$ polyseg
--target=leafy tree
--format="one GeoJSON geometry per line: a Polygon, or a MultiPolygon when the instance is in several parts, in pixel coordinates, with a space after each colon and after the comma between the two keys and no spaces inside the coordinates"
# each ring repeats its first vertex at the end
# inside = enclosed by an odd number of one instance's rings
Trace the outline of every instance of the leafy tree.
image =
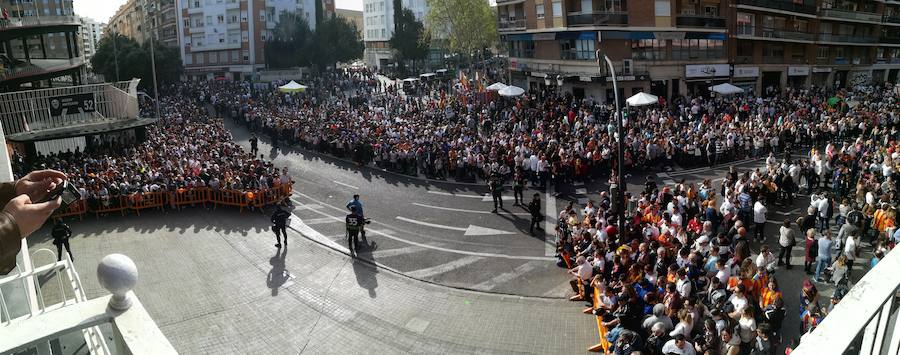
{"type": "Polygon", "coordinates": [[[279,16],[279,21],[275,28],[272,38],[268,38],[264,45],[264,53],[267,66],[271,68],[282,68],[308,66],[310,62],[310,56],[308,55],[307,48],[313,36],[307,19],[303,16],[294,12],[284,11],[279,16]]]}
{"type": "Polygon", "coordinates": [[[496,15],[486,0],[427,0],[429,11],[426,17],[426,29],[430,39],[443,41],[449,51],[464,55],[474,55],[481,50],[495,46],[498,38],[496,23],[496,15]]]}
{"type": "MultiPolygon", "coordinates": [[[[141,45],[134,40],[116,33],[112,33],[100,40],[96,53],[90,61],[94,72],[102,75],[108,81],[128,80],[132,78],[141,78],[140,86],[143,90],[152,91],[153,87],[152,67],[151,63],[149,41],[141,45]],[[118,74],[116,69],[118,61],[118,74]]],[[[155,42],[154,55],[156,67],[157,80],[160,85],[179,81],[183,68],[178,48],[170,47],[155,42]]]]}
{"type": "Polygon", "coordinates": [[[318,69],[323,69],[332,65],[338,62],[348,62],[362,57],[364,45],[359,35],[355,24],[344,18],[335,16],[333,17],[324,19],[321,23],[317,24],[316,30],[310,42],[306,47],[307,53],[314,53],[310,59],[311,63],[318,69]]]}
{"type": "Polygon", "coordinates": [[[405,61],[409,60],[414,62],[425,59],[428,54],[429,47],[422,22],[417,20],[411,10],[402,7],[399,0],[394,0],[395,9],[400,9],[399,11],[395,10],[395,26],[393,35],[389,42],[401,64],[405,61]]]}

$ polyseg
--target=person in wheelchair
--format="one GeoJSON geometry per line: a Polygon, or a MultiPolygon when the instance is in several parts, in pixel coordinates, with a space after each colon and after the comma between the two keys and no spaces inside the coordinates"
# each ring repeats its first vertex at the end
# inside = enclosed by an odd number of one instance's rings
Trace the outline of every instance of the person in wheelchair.
{"type": "Polygon", "coordinates": [[[348,248],[352,253],[358,249],[359,240],[358,239],[359,235],[363,230],[365,224],[365,220],[362,215],[359,214],[356,206],[349,206],[351,213],[346,216],[345,220],[348,242],[348,248]]]}

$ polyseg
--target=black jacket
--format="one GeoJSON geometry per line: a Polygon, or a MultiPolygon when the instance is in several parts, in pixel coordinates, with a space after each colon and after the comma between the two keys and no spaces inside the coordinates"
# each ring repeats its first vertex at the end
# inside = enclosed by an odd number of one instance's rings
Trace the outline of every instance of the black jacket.
{"type": "Polygon", "coordinates": [[[54,239],[54,244],[59,244],[68,241],[71,235],[70,227],[63,223],[58,224],[54,225],[53,230],[52,228],[51,234],[54,239]]]}
{"type": "Polygon", "coordinates": [[[285,226],[289,217],[290,217],[290,213],[284,210],[279,209],[275,211],[271,217],[271,221],[273,225],[281,227],[281,226],[285,226]]]}

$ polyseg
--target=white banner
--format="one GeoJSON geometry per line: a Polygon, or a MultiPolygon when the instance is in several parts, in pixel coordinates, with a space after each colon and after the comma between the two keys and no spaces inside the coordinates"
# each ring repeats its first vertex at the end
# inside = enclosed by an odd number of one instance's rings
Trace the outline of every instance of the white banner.
{"type": "Polygon", "coordinates": [[[808,66],[791,66],[789,67],[788,68],[788,76],[808,76],[810,72],[810,67],[808,66]]]}
{"type": "Polygon", "coordinates": [[[832,68],[828,67],[816,67],[812,68],[812,70],[813,73],[830,73],[832,70],[832,68]]]}
{"type": "Polygon", "coordinates": [[[737,78],[754,77],[759,77],[759,67],[734,67],[734,72],[733,77],[737,78]]]}
{"type": "Polygon", "coordinates": [[[685,78],[701,78],[722,77],[726,77],[730,75],[730,64],[707,64],[703,65],[685,65],[685,78]]]}

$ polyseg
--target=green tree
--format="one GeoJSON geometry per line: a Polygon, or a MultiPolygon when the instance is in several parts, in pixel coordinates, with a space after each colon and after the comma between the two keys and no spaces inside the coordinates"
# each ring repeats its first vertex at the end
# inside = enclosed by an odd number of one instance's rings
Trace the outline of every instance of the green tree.
{"type": "Polygon", "coordinates": [[[279,16],[279,21],[274,30],[273,36],[267,39],[264,45],[264,54],[266,63],[269,68],[283,68],[308,66],[310,63],[310,56],[308,55],[307,48],[313,36],[308,22],[305,17],[296,13],[287,11],[283,11],[279,16]]]}
{"type": "MultiPolygon", "coordinates": [[[[116,33],[112,33],[100,40],[96,53],[91,60],[93,71],[104,76],[105,80],[110,81],[128,80],[132,78],[141,78],[140,86],[143,90],[152,91],[153,87],[152,68],[151,63],[149,41],[141,45],[134,40],[116,33]]],[[[156,67],[157,80],[160,85],[179,81],[183,70],[182,64],[178,48],[168,47],[156,41],[154,49],[154,55],[156,67]]]]}
{"type": "Polygon", "coordinates": [[[395,26],[393,35],[389,42],[391,47],[395,52],[395,56],[402,65],[406,61],[411,61],[415,62],[427,58],[429,47],[422,22],[417,20],[411,10],[402,7],[399,0],[394,0],[395,9],[402,9],[395,12],[395,26]]]}
{"type": "Polygon", "coordinates": [[[324,20],[316,26],[316,30],[312,37],[312,39],[306,48],[307,53],[313,53],[316,55],[311,56],[310,61],[317,69],[321,70],[333,65],[338,62],[348,62],[362,57],[364,46],[354,23],[344,18],[335,16],[324,20]]]}
{"type": "Polygon", "coordinates": [[[432,40],[444,42],[445,48],[452,52],[468,56],[474,55],[483,49],[495,47],[498,39],[498,34],[496,24],[496,15],[487,2],[483,0],[427,0],[429,11],[426,17],[426,32],[432,40]]]}

